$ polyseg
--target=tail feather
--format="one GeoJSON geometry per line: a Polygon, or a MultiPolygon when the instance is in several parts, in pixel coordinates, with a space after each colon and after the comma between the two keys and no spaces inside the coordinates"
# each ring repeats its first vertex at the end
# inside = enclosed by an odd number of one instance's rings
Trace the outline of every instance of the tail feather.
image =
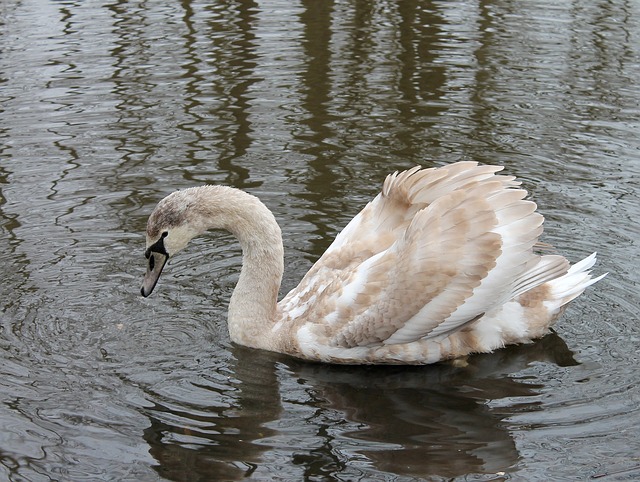
{"type": "MultiPolygon", "coordinates": [[[[483,333],[491,333],[491,329],[500,328],[505,343],[522,343],[545,335],[549,328],[562,313],[568,303],[583,293],[586,288],[605,277],[608,273],[592,278],[589,270],[593,267],[596,261],[596,253],[593,254],[570,267],[565,273],[556,278],[538,285],[523,293],[495,311],[487,314],[481,321],[485,320],[483,333]]],[[[548,262],[555,261],[555,257],[551,256],[548,262]]],[[[535,269],[530,272],[535,279],[535,269]]]]}
{"type": "Polygon", "coordinates": [[[596,252],[575,264],[571,266],[566,274],[547,283],[552,295],[547,301],[550,305],[550,309],[558,309],[571,301],[584,292],[586,288],[604,278],[608,273],[603,274],[595,278],[592,278],[590,270],[596,263],[596,252]]]}

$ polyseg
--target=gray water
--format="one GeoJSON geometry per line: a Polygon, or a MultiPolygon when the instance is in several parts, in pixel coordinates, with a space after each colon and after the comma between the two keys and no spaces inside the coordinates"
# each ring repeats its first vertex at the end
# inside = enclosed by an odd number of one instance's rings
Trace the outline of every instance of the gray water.
{"type": "Polygon", "coordinates": [[[640,136],[640,3],[633,1],[302,1],[83,1],[5,0],[0,7],[0,481],[85,480],[150,481],[273,480],[640,480],[639,298],[640,136]],[[152,298],[140,297],[146,219],[157,201],[172,190],[205,183],[227,183],[258,195],[273,210],[284,231],[287,267],[282,292],[290,290],[353,215],[376,194],[386,173],[415,165],[436,166],[463,159],[501,164],[524,182],[547,220],[544,239],[573,261],[598,250],[597,273],[611,273],[570,306],[552,334],[535,343],[470,358],[467,367],[330,367],[231,345],[224,318],[241,260],[238,245],[229,235],[217,234],[197,240],[168,266],[152,298]]]}

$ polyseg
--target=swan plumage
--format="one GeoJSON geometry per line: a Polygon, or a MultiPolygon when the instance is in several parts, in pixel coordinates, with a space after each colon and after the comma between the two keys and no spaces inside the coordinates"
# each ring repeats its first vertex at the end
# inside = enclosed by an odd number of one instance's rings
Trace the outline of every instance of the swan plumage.
{"type": "Polygon", "coordinates": [[[145,297],[151,293],[167,259],[186,246],[190,239],[211,229],[226,229],[237,237],[243,249],[243,267],[229,305],[229,330],[232,342],[316,361],[356,364],[425,364],[481,352],[489,352],[511,343],[525,343],[545,335],[568,303],[605,275],[593,279],[589,272],[596,262],[595,253],[573,266],[561,255],[536,253],[544,219],[513,176],[496,174],[504,168],[465,161],[427,170],[418,167],[388,175],[379,194],[355,216],[295,288],[278,303],[277,298],[284,268],[281,231],[272,213],[254,195],[226,186],[202,186],[174,192],[160,202],[148,219],[146,256],[149,263],[141,291],[145,297]]]}

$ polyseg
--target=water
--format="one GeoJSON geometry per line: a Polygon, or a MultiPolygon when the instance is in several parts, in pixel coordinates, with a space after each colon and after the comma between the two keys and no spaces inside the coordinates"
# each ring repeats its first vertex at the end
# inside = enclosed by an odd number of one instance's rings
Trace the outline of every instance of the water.
{"type": "Polygon", "coordinates": [[[0,427],[0,480],[370,480],[637,480],[640,476],[639,306],[640,126],[640,5],[636,2],[362,2],[181,2],[61,1],[25,0],[0,4],[0,427]],[[231,345],[225,326],[226,307],[241,262],[238,246],[228,234],[199,239],[168,267],[154,296],[144,300],[138,292],[144,268],[144,225],[155,203],[171,190],[209,182],[232,184],[262,197],[283,227],[287,267],[282,292],[292,288],[350,218],[377,192],[386,173],[416,165],[442,165],[462,158],[501,164],[523,180],[547,218],[545,238],[573,261],[598,250],[598,271],[612,273],[570,306],[554,333],[534,344],[470,358],[467,367],[329,367],[231,345]]]}

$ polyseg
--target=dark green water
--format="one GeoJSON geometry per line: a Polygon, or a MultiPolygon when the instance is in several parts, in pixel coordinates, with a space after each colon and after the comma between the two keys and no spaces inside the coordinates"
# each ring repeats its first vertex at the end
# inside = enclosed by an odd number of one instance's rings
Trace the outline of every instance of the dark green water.
{"type": "Polygon", "coordinates": [[[0,6],[0,481],[109,480],[127,481],[312,480],[634,480],[640,479],[640,355],[640,248],[640,3],[619,0],[586,2],[350,1],[84,1],[6,0],[0,6]],[[172,190],[205,183],[227,183],[259,195],[274,212],[284,231],[287,267],[282,292],[292,288],[350,218],[377,193],[386,173],[416,165],[435,166],[462,159],[501,164],[523,181],[547,219],[544,239],[573,261],[598,250],[598,271],[612,273],[570,306],[553,334],[534,344],[471,358],[467,367],[351,368],[314,365],[230,345],[226,328],[226,306],[238,274],[241,252],[227,234],[198,239],[171,264],[153,298],[140,298],[146,218],[157,201],[172,190]]]}

